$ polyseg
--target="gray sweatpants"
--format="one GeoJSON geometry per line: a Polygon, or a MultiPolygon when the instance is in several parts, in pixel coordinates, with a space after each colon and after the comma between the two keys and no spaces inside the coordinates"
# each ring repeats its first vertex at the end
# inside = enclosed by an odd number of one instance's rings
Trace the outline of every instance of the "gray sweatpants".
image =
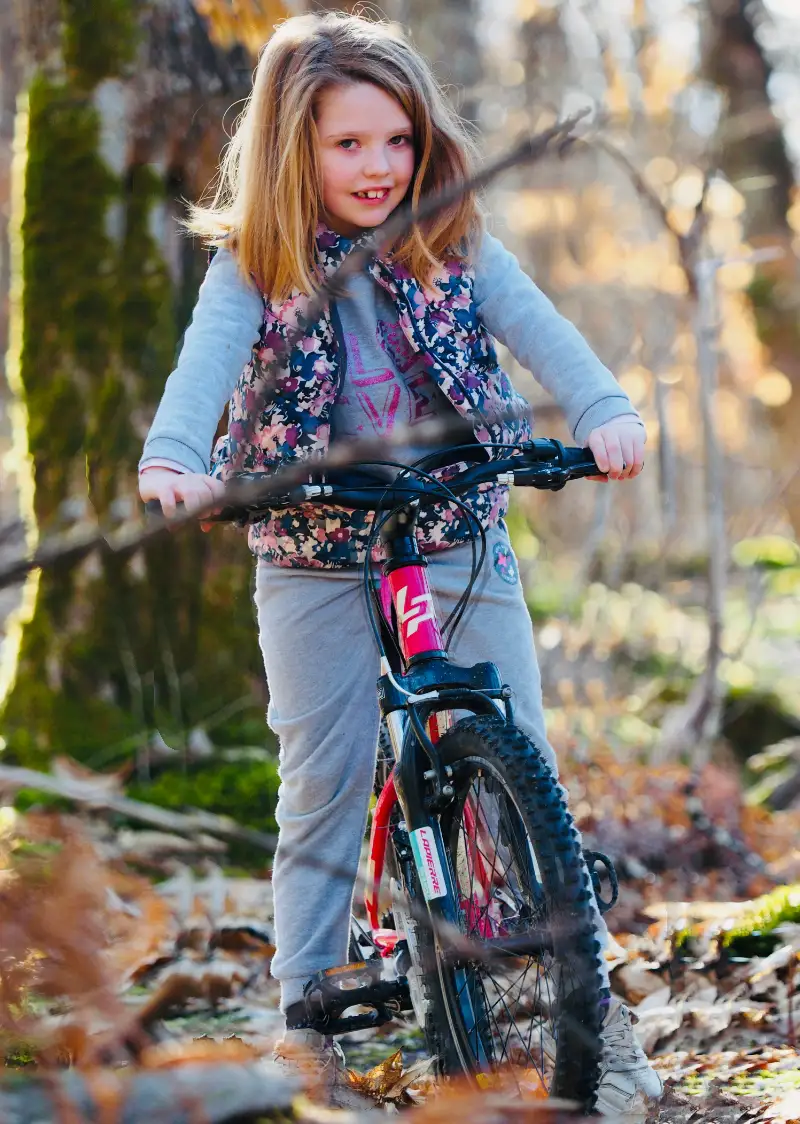
{"type": "MultiPolygon", "coordinates": [[[[255,601],[270,698],[268,721],[279,741],[280,784],[277,809],[279,839],[273,870],[276,946],[271,972],[281,983],[282,1009],[301,998],[303,985],[315,972],[347,963],[350,911],[373,782],[379,717],[376,688],[380,660],[368,619],[360,569],[332,571],[290,569],[258,563],[255,601]]],[[[506,529],[502,523],[488,532],[487,557],[449,655],[458,664],[469,665],[482,660],[494,661],[515,693],[515,719],[557,771],[556,759],[545,732],[540,677],[530,619],[506,529]]],[[[471,548],[467,545],[428,555],[428,576],[444,620],[465,588],[470,574],[471,548]]],[[[605,944],[606,926],[597,913],[598,938],[605,944]]]]}

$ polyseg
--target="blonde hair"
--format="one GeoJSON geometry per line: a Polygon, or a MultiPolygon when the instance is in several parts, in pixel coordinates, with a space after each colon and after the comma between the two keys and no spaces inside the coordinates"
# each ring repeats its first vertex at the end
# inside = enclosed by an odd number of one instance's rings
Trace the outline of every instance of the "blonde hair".
{"type": "MultiPolygon", "coordinates": [[[[452,182],[468,177],[474,165],[475,147],[460,118],[448,103],[425,60],[386,24],[340,13],[291,17],[279,26],[261,52],[252,90],[224,153],[210,203],[191,206],[186,226],[210,245],[225,245],[236,253],[242,274],[252,277],[270,299],[283,300],[294,290],[309,293],[318,281],[315,236],[321,210],[321,173],[316,143],[315,108],[323,89],[364,81],[380,87],[397,100],[412,122],[415,151],[415,171],[406,199],[410,204],[452,182]]],[[[392,247],[395,260],[424,282],[445,259],[467,260],[469,245],[483,222],[475,194],[468,193],[441,213],[415,227],[392,247]]]]}

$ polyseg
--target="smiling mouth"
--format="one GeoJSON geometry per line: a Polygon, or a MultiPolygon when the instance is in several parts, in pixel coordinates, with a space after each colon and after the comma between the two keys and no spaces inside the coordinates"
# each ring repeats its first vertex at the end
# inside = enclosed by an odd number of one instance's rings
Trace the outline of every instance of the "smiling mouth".
{"type": "Polygon", "coordinates": [[[391,188],[384,188],[372,189],[352,193],[355,198],[374,201],[380,201],[386,199],[390,193],[391,188]]]}

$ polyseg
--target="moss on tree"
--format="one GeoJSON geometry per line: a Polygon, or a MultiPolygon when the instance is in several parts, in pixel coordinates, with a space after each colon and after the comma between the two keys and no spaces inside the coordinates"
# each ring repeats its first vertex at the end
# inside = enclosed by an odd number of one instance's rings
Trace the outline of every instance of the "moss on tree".
{"type": "Polygon", "coordinates": [[[76,87],[90,90],[105,78],[119,75],[134,58],[137,36],[133,0],[61,0],[63,19],[62,48],[65,68],[76,87]]]}
{"type": "MultiPolygon", "coordinates": [[[[142,445],[142,423],[158,402],[183,324],[175,311],[179,303],[153,227],[154,210],[168,203],[166,182],[153,166],[136,165],[115,176],[100,157],[101,120],[92,96],[98,81],[124,76],[134,54],[142,11],[129,0],[62,0],[62,70],[36,74],[29,88],[29,141],[22,224],[24,309],[21,375],[35,476],[35,513],[44,537],[63,528],[66,500],[83,500],[103,524],[134,514],[136,466],[142,445]]],[[[67,753],[93,766],[118,765],[137,751],[156,728],[169,741],[180,742],[191,727],[203,725],[218,744],[265,740],[263,676],[251,600],[251,563],[241,537],[221,531],[206,537],[198,529],[161,537],[128,556],[107,555],[42,573],[34,615],[23,634],[16,681],[5,703],[1,725],[10,758],[45,769],[53,753],[67,753]]],[[[221,800],[222,788],[207,782],[221,800]]]]}

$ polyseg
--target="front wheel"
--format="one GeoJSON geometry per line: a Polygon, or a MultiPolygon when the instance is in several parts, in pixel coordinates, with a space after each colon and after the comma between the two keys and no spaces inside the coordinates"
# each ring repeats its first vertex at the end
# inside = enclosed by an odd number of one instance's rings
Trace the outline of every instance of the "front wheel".
{"type": "Polygon", "coordinates": [[[535,1094],[576,1098],[587,1112],[593,1108],[599,1076],[602,985],[600,946],[596,936],[592,889],[575,827],[560,787],[543,757],[525,735],[499,718],[481,716],[462,719],[437,744],[444,764],[452,769],[453,798],[440,815],[441,833],[455,896],[457,923],[462,935],[478,941],[475,958],[452,954],[445,929],[436,934],[440,1002],[433,1005],[431,1016],[447,1023],[435,1028],[437,1040],[448,1039],[454,1044],[461,1071],[473,1074],[484,1085],[504,1073],[535,1094]],[[515,946],[514,954],[496,954],[505,941],[515,946]],[[525,935],[535,933],[541,947],[529,954],[534,939],[525,935]]]}

